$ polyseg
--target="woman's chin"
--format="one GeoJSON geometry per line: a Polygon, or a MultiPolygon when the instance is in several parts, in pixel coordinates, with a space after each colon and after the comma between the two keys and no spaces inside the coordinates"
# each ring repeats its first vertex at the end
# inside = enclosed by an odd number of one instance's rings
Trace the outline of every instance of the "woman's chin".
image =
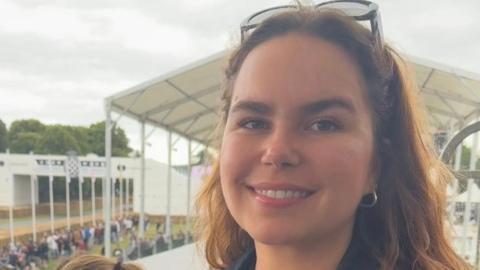
{"type": "Polygon", "coordinates": [[[291,231],[281,231],[273,229],[260,230],[257,227],[257,230],[252,231],[250,234],[254,241],[266,245],[288,245],[300,242],[304,238],[300,235],[295,234],[291,231]]]}

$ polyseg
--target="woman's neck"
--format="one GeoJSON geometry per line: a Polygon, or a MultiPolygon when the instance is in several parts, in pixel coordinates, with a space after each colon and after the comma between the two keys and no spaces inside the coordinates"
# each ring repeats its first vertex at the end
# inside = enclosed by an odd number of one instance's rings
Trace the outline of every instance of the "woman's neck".
{"type": "Polygon", "coordinates": [[[327,237],[313,241],[305,241],[298,243],[286,245],[268,245],[255,241],[256,259],[256,265],[255,270],[268,270],[272,269],[281,270],[295,270],[299,269],[306,270],[335,270],[346,252],[350,243],[352,236],[352,228],[348,228],[342,232],[336,232],[327,237]]]}

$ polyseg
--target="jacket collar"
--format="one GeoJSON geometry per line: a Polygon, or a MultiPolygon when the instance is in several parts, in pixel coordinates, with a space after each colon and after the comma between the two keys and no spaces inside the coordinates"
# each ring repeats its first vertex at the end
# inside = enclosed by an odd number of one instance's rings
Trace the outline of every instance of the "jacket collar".
{"type": "MultiPolygon", "coordinates": [[[[338,270],[368,269],[374,270],[379,268],[376,262],[366,251],[362,249],[358,239],[353,238],[351,242],[337,269],[338,270]]],[[[236,261],[229,267],[225,270],[255,270],[256,257],[255,250],[253,247],[246,252],[236,261]]]]}

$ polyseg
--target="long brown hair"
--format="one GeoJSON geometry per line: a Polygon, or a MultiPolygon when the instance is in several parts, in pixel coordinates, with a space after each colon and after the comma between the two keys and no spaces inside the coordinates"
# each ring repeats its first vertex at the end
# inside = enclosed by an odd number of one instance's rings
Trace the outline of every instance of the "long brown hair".
{"type": "MultiPolygon", "coordinates": [[[[257,46],[273,38],[294,32],[311,36],[331,42],[346,51],[358,66],[367,83],[367,100],[371,109],[374,126],[375,148],[375,165],[378,202],[373,208],[358,208],[354,231],[363,246],[378,263],[381,270],[400,269],[423,269],[428,270],[451,269],[469,269],[469,267],[454,251],[446,233],[445,186],[452,177],[446,166],[439,161],[433,150],[415,84],[404,60],[387,44],[378,44],[370,31],[350,18],[336,12],[316,10],[303,7],[296,11],[286,12],[266,20],[232,53],[225,71],[225,77],[221,128],[225,125],[230,105],[234,81],[247,55],[257,46]]],[[[206,259],[213,268],[220,269],[227,267],[253,245],[253,239],[237,225],[227,208],[221,189],[219,169],[219,161],[216,161],[211,175],[205,182],[197,199],[197,207],[198,213],[197,228],[205,246],[206,259]]]]}

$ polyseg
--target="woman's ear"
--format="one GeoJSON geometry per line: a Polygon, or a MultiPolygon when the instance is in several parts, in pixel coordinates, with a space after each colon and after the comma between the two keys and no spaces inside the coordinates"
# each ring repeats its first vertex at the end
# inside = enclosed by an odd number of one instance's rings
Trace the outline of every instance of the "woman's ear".
{"type": "Polygon", "coordinates": [[[377,188],[376,179],[375,177],[370,177],[367,183],[366,184],[365,188],[364,195],[367,195],[373,193],[376,189],[377,188]]]}
{"type": "Polygon", "coordinates": [[[390,159],[391,145],[391,140],[385,137],[384,137],[379,140],[378,149],[376,149],[371,171],[370,178],[368,185],[368,192],[371,193],[376,189],[380,180],[382,172],[382,168],[388,163],[390,159]]]}
{"type": "Polygon", "coordinates": [[[381,158],[381,151],[377,150],[376,152],[375,150],[375,155],[372,160],[371,168],[370,173],[368,177],[369,178],[366,184],[365,190],[365,194],[370,194],[372,193],[376,190],[377,186],[377,180],[379,179],[381,172],[382,163],[381,158]]]}

